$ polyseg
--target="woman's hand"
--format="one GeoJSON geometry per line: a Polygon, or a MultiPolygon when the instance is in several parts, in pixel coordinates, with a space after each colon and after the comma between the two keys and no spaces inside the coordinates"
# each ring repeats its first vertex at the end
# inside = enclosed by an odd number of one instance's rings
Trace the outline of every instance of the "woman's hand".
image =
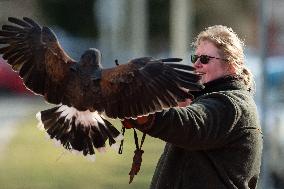
{"type": "Polygon", "coordinates": [[[151,123],[154,117],[154,115],[149,115],[145,116],[137,117],[137,119],[126,119],[126,118],[122,121],[121,121],[123,126],[127,129],[129,129],[141,126],[146,125],[151,123]]]}

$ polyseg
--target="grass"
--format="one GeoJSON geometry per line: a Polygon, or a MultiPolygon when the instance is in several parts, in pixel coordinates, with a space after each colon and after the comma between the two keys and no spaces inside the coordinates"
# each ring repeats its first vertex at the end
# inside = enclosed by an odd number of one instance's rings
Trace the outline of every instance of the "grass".
{"type": "MultiPolygon", "coordinates": [[[[128,184],[129,178],[128,174],[132,163],[133,152],[135,149],[133,134],[132,130],[127,130],[124,145],[124,150],[122,155],[117,154],[113,149],[109,148],[106,154],[100,154],[96,153],[96,161],[92,162],[88,160],[81,155],[75,155],[63,149],[63,147],[56,147],[51,140],[47,140],[45,136],[45,132],[39,131],[36,126],[37,124],[35,119],[31,119],[23,122],[18,128],[15,136],[7,148],[5,153],[0,155],[0,181],[1,189],[92,189],[139,189],[148,188],[157,162],[164,145],[162,141],[147,136],[143,148],[144,152],[142,166],[140,172],[136,175],[132,184],[128,184]]],[[[120,129],[120,122],[115,122],[116,127],[120,129]]]]}

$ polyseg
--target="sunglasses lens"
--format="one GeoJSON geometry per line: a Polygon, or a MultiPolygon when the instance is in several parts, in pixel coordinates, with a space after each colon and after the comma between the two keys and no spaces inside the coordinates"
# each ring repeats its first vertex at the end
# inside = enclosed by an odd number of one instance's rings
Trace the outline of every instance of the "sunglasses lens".
{"type": "Polygon", "coordinates": [[[201,55],[200,58],[200,62],[203,64],[208,64],[208,63],[210,59],[210,57],[205,55],[201,55]]]}
{"type": "Polygon", "coordinates": [[[191,62],[194,63],[198,60],[199,57],[196,55],[191,55],[191,62]]]}
{"type": "Polygon", "coordinates": [[[213,58],[207,55],[199,55],[201,56],[195,55],[191,55],[191,61],[193,64],[196,63],[197,60],[200,59],[200,62],[203,64],[208,64],[210,60],[210,58],[213,58]]]}

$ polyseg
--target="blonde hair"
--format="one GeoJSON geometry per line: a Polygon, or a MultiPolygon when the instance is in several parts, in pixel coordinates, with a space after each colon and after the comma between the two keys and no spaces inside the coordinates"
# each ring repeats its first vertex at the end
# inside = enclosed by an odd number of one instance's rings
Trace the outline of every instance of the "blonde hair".
{"type": "Polygon", "coordinates": [[[243,48],[244,50],[244,43],[231,28],[221,25],[215,25],[205,29],[204,31],[200,32],[196,39],[194,43],[192,44],[194,48],[197,48],[201,41],[207,40],[211,42],[220,50],[220,54],[224,59],[229,60],[225,62],[229,64],[230,64],[235,68],[236,72],[237,75],[243,77],[245,83],[248,88],[248,90],[254,90],[254,81],[253,76],[251,72],[245,65],[245,58],[243,48]]]}

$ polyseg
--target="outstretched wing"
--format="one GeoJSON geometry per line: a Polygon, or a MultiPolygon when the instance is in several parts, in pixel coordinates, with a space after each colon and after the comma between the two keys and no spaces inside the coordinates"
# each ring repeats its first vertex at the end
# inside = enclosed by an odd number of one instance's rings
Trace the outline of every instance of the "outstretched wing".
{"type": "Polygon", "coordinates": [[[199,82],[201,76],[191,72],[195,69],[191,66],[173,62],[181,61],[181,59],[174,58],[157,60],[150,58],[139,58],[131,61],[127,64],[117,66],[116,68],[106,69],[102,71],[101,87],[103,98],[103,102],[106,115],[112,118],[132,118],[153,113],[168,108],[177,106],[178,101],[182,101],[193,96],[188,91],[199,90],[203,87],[199,82]]]}
{"type": "Polygon", "coordinates": [[[0,44],[6,45],[0,49],[0,54],[3,54],[3,58],[12,66],[13,70],[17,71],[23,80],[27,88],[28,88],[37,94],[43,95],[48,102],[57,104],[60,103],[62,96],[62,92],[64,89],[64,82],[69,72],[69,67],[76,62],[68,56],[61,47],[54,33],[48,28],[39,26],[36,22],[29,18],[25,17],[21,20],[16,18],[10,17],[7,19],[13,24],[9,25],[3,25],[0,31],[0,44]]]}

